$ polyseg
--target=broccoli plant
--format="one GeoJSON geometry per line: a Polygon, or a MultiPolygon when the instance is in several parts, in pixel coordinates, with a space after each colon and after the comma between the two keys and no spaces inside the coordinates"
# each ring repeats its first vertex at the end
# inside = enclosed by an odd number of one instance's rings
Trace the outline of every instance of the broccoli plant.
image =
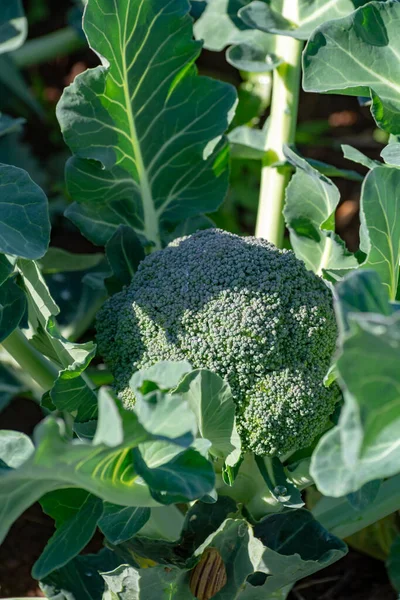
{"type": "MultiPolygon", "coordinates": [[[[392,1],[314,0],[209,0],[205,3],[185,0],[87,0],[82,27],[101,64],[81,74],[66,88],[57,108],[58,121],[71,154],[66,166],[66,185],[70,201],[64,215],[100,250],[94,255],[73,255],[49,245],[51,228],[47,196],[25,171],[14,165],[0,164],[0,408],[21,392],[39,404],[44,417],[31,437],[17,431],[0,430],[0,541],[23,511],[37,500],[55,522],[55,531],[31,571],[48,599],[95,600],[286,600],[296,582],[341,559],[348,550],[345,542],[400,509],[399,290],[400,242],[400,89],[398,84],[400,3],[392,1]],[[367,176],[302,157],[294,145],[301,76],[304,90],[361,96],[389,140],[379,163],[347,145],[344,156],[367,167],[367,176]],[[215,227],[212,218],[228,191],[230,152],[259,163],[261,175],[256,237],[235,235],[215,227]],[[241,106],[233,86],[198,74],[195,63],[203,46],[214,51],[228,46],[227,60],[243,73],[247,93],[257,96],[255,113],[239,126],[241,106]],[[341,194],[328,175],[362,179],[360,207],[360,248],[352,254],[335,231],[335,212],[341,194]],[[81,554],[98,529],[106,546],[95,555],[81,554]],[[69,312],[57,306],[67,298],[74,307],[69,312]],[[81,286],[75,309],[73,288],[81,286]],[[96,312],[96,337],[91,327],[96,312]]],[[[24,37],[21,4],[17,0],[0,9],[0,51],[13,49],[24,37]]],[[[387,564],[392,583],[398,589],[399,535],[392,526],[387,564]]],[[[0,136],[8,136],[21,122],[1,115],[0,136]]]]}

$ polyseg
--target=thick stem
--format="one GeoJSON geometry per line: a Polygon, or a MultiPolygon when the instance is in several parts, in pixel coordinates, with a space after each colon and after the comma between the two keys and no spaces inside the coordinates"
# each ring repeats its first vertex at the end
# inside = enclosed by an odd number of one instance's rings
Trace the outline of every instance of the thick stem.
{"type": "Polygon", "coordinates": [[[52,388],[55,381],[58,375],[58,368],[48,360],[34,348],[25,336],[20,329],[16,329],[7,339],[2,342],[3,347],[16,361],[25,372],[29,374],[31,378],[39,384],[43,391],[47,391],[52,388]]]}
{"type": "Polygon", "coordinates": [[[85,40],[81,38],[73,27],[68,27],[41,37],[29,40],[22,46],[10,54],[16,65],[21,68],[25,68],[47,62],[57,57],[67,55],[86,45],[85,40]]]}
{"type": "Polygon", "coordinates": [[[328,530],[332,533],[343,539],[348,537],[400,509],[400,474],[383,482],[377,497],[373,503],[361,511],[356,511],[345,498],[322,498],[316,505],[312,511],[316,519],[328,530]]]}
{"type": "MultiPolygon", "coordinates": [[[[291,171],[290,167],[276,166],[272,165],[284,161],[283,145],[294,143],[296,128],[300,87],[302,42],[287,36],[277,36],[276,54],[285,61],[274,71],[271,109],[267,139],[267,150],[263,161],[259,204],[256,229],[256,236],[266,239],[277,246],[282,248],[284,233],[284,227],[283,210],[286,187],[288,183],[291,171]]],[[[284,0],[283,15],[290,18],[290,13],[293,9],[293,0],[284,0]]]]}

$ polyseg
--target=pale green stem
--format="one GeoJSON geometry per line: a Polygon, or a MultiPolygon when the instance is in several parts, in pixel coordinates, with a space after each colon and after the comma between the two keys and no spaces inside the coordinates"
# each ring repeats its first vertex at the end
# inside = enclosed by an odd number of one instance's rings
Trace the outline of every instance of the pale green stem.
{"type": "Polygon", "coordinates": [[[356,511],[345,498],[322,498],[317,504],[312,511],[316,519],[328,530],[335,535],[343,539],[348,537],[400,509],[400,474],[383,482],[377,497],[373,503],[361,511],[356,511]]]}
{"type": "MultiPolygon", "coordinates": [[[[276,54],[285,61],[274,71],[271,109],[266,146],[267,150],[263,161],[259,204],[256,229],[256,236],[264,238],[279,247],[283,246],[284,228],[283,210],[285,197],[285,192],[291,173],[290,167],[284,166],[273,166],[277,163],[284,162],[283,145],[294,144],[297,120],[300,87],[302,42],[287,36],[277,36],[276,54]]],[[[289,18],[293,7],[293,0],[284,0],[282,14],[289,18]]]]}
{"type": "Polygon", "coordinates": [[[56,366],[48,360],[39,352],[35,349],[25,336],[20,329],[16,329],[7,339],[2,342],[3,347],[14,359],[25,372],[29,374],[32,379],[40,385],[44,392],[49,390],[53,387],[54,383],[58,376],[58,370],[56,366]]]}
{"type": "Polygon", "coordinates": [[[85,40],[79,36],[76,30],[72,27],[65,28],[41,37],[29,40],[22,46],[10,54],[15,64],[20,68],[24,68],[48,62],[58,57],[67,55],[85,46],[86,44],[85,40]]]}

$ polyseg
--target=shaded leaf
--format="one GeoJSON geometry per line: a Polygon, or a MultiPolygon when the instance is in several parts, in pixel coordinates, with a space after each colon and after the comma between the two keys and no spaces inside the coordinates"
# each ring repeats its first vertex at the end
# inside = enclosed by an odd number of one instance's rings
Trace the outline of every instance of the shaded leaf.
{"type": "Polygon", "coordinates": [[[9,165],[0,165],[0,185],[2,201],[2,208],[0,218],[0,252],[30,259],[37,259],[44,255],[48,247],[50,234],[50,225],[48,213],[48,201],[43,191],[36,185],[25,171],[9,165]]]}
{"type": "Polygon", "coordinates": [[[146,507],[126,507],[105,502],[102,514],[98,524],[106,538],[113,544],[119,544],[125,542],[131,538],[143,527],[150,517],[151,509],[146,507]]]}
{"type": "Polygon", "coordinates": [[[58,568],[62,567],[79,554],[91,539],[96,529],[98,520],[102,513],[103,508],[101,500],[89,493],[86,493],[79,510],[59,527],[48,542],[43,552],[39,558],[35,563],[32,570],[32,576],[39,580],[44,578],[58,568]]]}
{"type": "Polygon", "coordinates": [[[26,298],[24,293],[18,285],[12,279],[8,279],[4,284],[0,286],[0,343],[6,339],[19,325],[25,314],[26,310],[26,298]]]}
{"type": "Polygon", "coordinates": [[[399,51],[399,42],[398,31],[400,20],[400,5],[396,2],[370,2],[347,17],[327,22],[314,31],[306,47],[304,54],[304,75],[303,86],[305,90],[310,92],[335,93],[372,98],[371,111],[377,123],[381,128],[394,134],[400,133],[400,87],[398,81],[399,63],[394,54],[399,51]]]}

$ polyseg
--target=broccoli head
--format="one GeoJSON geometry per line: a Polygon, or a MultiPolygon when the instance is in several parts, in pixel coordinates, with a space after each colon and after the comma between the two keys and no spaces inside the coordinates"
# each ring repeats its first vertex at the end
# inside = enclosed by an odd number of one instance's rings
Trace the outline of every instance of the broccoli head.
{"type": "Polygon", "coordinates": [[[128,384],[132,373],[162,360],[188,360],[194,368],[206,368],[219,374],[230,384],[237,408],[237,423],[244,449],[259,455],[282,454],[308,445],[325,426],[338,398],[338,387],[324,387],[323,379],[328,370],[336,342],[337,330],[330,291],[323,281],[313,273],[290,251],[278,249],[266,241],[252,237],[241,237],[216,229],[208,229],[174,241],[165,248],[146,257],[140,265],[130,286],[107,301],[97,317],[97,336],[99,349],[114,375],[116,389],[127,407],[135,401],[128,384]]]}

